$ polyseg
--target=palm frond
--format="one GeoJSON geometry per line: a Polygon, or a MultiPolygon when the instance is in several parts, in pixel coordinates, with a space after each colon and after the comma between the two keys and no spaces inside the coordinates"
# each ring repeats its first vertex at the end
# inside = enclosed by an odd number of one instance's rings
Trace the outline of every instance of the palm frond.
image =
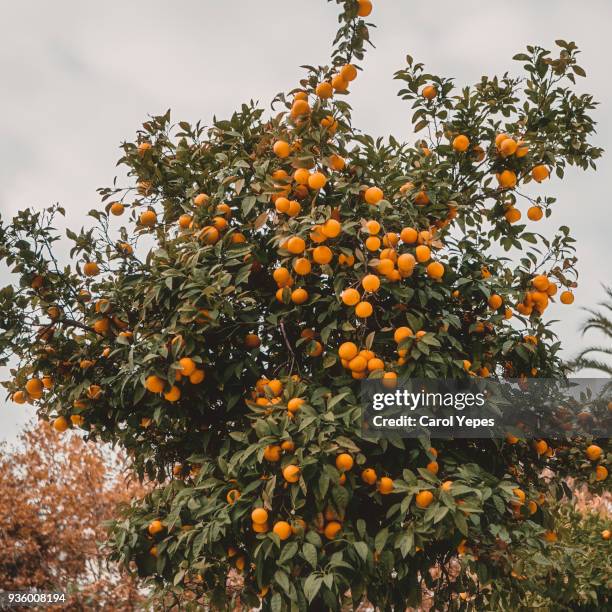
{"type": "Polygon", "coordinates": [[[571,369],[575,371],[585,369],[591,369],[599,371],[604,373],[612,377],[612,365],[607,364],[604,362],[593,359],[585,358],[583,359],[577,359],[572,361],[569,365],[571,369]]]}

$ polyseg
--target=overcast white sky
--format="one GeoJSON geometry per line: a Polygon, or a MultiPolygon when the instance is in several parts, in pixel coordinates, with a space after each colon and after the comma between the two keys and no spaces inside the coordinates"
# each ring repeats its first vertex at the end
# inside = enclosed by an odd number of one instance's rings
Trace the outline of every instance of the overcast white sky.
{"type": "MultiPolygon", "coordinates": [[[[66,207],[72,227],[80,225],[89,209],[100,205],[94,189],[112,183],[121,140],[130,139],[147,115],[172,109],[174,119],[211,121],[212,116],[225,117],[243,101],[254,99],[266,106],[276,92],[293,88],[302,74],[300,64],[326,64],[336,24],[336,5],[319,0],[183,0],[179,3],[137,0],[95,3],[72,0],[38,1],[3,2],[0,13],[0,214],[7,216],[24,207],[43,207],[59,201],[66,207]]],[[[411,138],[409,108],[395,96],[399,85],[391,77],[402,66],[406,52],[426,64],[430,71],[455,78],[459,84],[476,82],[481,75],[519,69],[510,58],[531,42],[551,47],[556,38],[576,41],[583,51],[582,62],[589,79],[578,84],[599,98],[597,145],[612,150],[611,87],[609,53],[612,3],[606,0],[577,3],[573,0],[453,1],[374,0],[372,19],[379,27],[371,34],[377,48],[370,51],[350,97],[356,125],[375,135],[411,138]]],[[[601,160],[599,173],[569,172],[563,183],[555,179],[547,185],[548,192],[559,198],[551,223],[536,226],[550,231],[562,223],[570,225],[578,242],[581,277],[574,307],[553,307],[546,312],[550,318],[563,318],[556,328],[570,356],[584,343],[577,331],[583,315],[578,308],[602,299],[601,282],[611,282],[609,234],[612,227],[609,197],[610,155],[601,160]]],[[[8,404],[0,397],[0,439],[11,439],[33,412],[27,407],[8,404]]]]}

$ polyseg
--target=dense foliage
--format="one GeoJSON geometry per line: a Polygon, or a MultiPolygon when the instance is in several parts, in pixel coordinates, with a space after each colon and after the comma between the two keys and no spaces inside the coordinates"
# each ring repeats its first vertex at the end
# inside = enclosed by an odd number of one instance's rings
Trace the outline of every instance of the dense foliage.
{"type": "MultiPolygon", "coordinates": [[[[92,210],[93,228],[67,235],[74,242],[68,266],[55,260],[53,218],[61,209],[23,213],[1,227],[0,255],[20,280],[0,293],[0,354],[17,356],[20,362],[8,387],[15,401],[32,401],[58,431],[80,426],[88,438],[120,444],[131,456],[136,470],[159,483],[150,495],[136,502],[113,529],[114,556],[180,600],[188,591],[223,606],[229,570],[243,574],[242,601],[269,609],[338,608],[347,596],[356,604],[365,597],[382,609],[417,604],[425,587],[433,592],[437,606],[513,606],[538,589],[543,573],[522,575],[520,550],[537,551],[532,560],[549,557],[557,546],[548,500],[566,493],[561,477],[570,474],[600,490],[606,482],[609,454],[592,440],[472,441],[373,443],[362,438],[358,394],[361,379],[383,376],[391,386],[397,375],[450,378],[472,376],[563,377],[560,344],[544,314],[551,301],[571,304],[577,281],[573,240],[566,226],[548,238],[533,229],[540,218],[554,214],[554,198],[543,195],[544,180],[562,177],[568,164],[591,169],[602,152],[591,144],[593,97],[574,93],[575,76],[584,76],[575,44],[557,40],[557,55],[535,46],[516,56],[524,75],[486,78],[462,89],[411,59],[396,75],[420,138],[413,144],[375,139],[353,127],[347,97],[369,38],[369,1],[340,0],[340,27],[330,66],[311,67],[293,91],[275,97],[272,117],[251,103],[210,127],[171,122],[170,113],[151,118],[122,152],[130,183],[99,190],[105,206],[92,210]],[[445,568],[459,556],[462,572],[451,577],[445,568]],[[116,216],[130,219],[116,230],[116,216]]],[[[565,572],[561,553],[558,565],[541,571],[565,572]]]]}

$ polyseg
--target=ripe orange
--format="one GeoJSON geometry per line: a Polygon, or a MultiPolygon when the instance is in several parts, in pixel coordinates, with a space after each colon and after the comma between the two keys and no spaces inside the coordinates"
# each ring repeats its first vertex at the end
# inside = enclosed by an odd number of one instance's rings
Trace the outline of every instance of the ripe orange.
{"type": "Polygon", "coordinates": [[[515,223],[521,219],[521,212],[513,206],[509,206],[504,215],[507,221],[511,224],[515,223]]]}
{"type": "Polygon", "coordinates": [[[61,433],[67,430],[69,426],[69,424],[66,418],[62,416],[56,418],[53,422],[53,427],[56,431],[61,433]]]}
{"type": "Polygon", "coordinates": [[[348,288],[342,292],[341,297],[343,303],[348,306],[354,306],[360,301],[361,297],[359,293],[356,289],[352,288],[348,288]]]}
{"type": "Polygon", "coordinates": [[[389,277],[393,272],[395,268],[394,267],[394,262],[389,259],[381,259],[377,267],[377,272],[382,275],[389,277]]]}
{"type": "Polygon", "coordinates": [[[430,472],[435,475],[437,474],[439,470],[439,466],[438,462],[434,460],[434,461],[429,462],[426,467],[426,469],[430,472]]]}
{"type": "Polygon", "coordinates": [[[225,203],[219,203],[216,208],[216,210],[219,214],[224,215],[231,217],[231,208],[225,203]]]}
{"type": "Polygon", "coordinates": [[[417,193],[414,198],[415,205],[420,206],[424,206],[430,203],[430,199],[426,192],[422,190],[418,192],[417,193]]]}
{"type": "Polygon", "coordinates": [[[188,214],[184,214],[179,217],[178,222],[179,226],[181,229],[185,229],[189,228],[191,224],[193,219],[191,215],[188,214]]]}
{"type": "Polygon", "coordinates": [[[572,292],[568,290],[564,291],[560,294],[560,299],[561,303],[568,305],[573,303],[574,301],[574,296],[572,292]]]}
{"type": "Polygon", "coordinates": [[[415,250],[416,260],[421,263],[427,262],[431,256],[431,251],[429,247],[424,245],[418,245],[415,250]]]}
{"type": "Polygon", "coordinates": [[[220,237],[219,231],[216,227],[212,226],[204,226],[198,235],[198,238],[208,245],[213,245],[217,243],[220,237]]]}
{"type": "Polygon", "coordinates": [[[368,360],[367,364],[367,368],[369,372],[380,370],[384,370],[385,365],[382,359],[376,358],[372,358],[368,360]]]}
{"type": "Polygon", "coordinates": [[[200,193],[194,197],[194,205],[198,207],[203,205],[207,203],[208,202],[210,198],[207,194],[203,193],[200,193]]]}
{"type": "Polygon", "coordinates": [[[305,115],[309,114],[311,110],[307,100],[303,99],[295,99],[292,105],[290,113],[292,118],[296,119],[305,115]]]}
{"type": "Polygon", "coordinates": [[[418,232],[413,228],[407,227],[403,228],[400,234],[400,237],[403,242],[407,244],[412,244],[416,243],[418,236],[418,232]]]}
{"type": "Polygon", "coordinates": [[[333,93],[333,88],[330,82],[325,81],[318,84],[315,90],[315,94],[322,99],[328,99],[332,97],[333,93]]]}
{"type": "Polygon", "coordinates": [[[376,205],[383,199],[384,195],[383,191],[377,187],[369,187],[365,192],[364,197],[366,202],[371,205],[376,205]]]}
{"type": "Polygon", "coordinates": [[[273,273],[273,277],[279,287],[289,286],[288,285],[291,279],[290,274],[287,268],[283,267],[278,267],[280,268],[275,269],[273,273]]]}
{"type": "Polygon", "coordinates": [[[275,209],[280,213],[287,214],[290,209],[290,202],[287,198],[283,196],[276,199],[275,205],[275,209]]]}
{"type": "MultiPolygon", "coordinates": [[[[309,349],[308,354],[309,356],[314,357],[319,357],[323,352],[323,345],[318,341],[314,341],[313,344],[315,345],[309,349]]],[[[291,409],[289,412],[292,413],[291,409]]]]}
{"type": "Polygon", "coordinates": [[[215,216],[212,221],[213,226],[218,230],[221,232],[227,229],[228,225],[228,223],[226,219],[220,216],[215,216]]]}
{"type": "Polygon", "coordinates": [[[354,464],[354,461],[351,455],[347,453],[340,453],[336,458],[335,462],[336,466],[339,471],[344,472],[351,470],[354,464]]]}
{"type": "Polygon", "coordinates": [[[151,522],[148,526],[148,531],[150,535],[155,535],[158,533],[162,532],[164,530],[164,526],[162,522],[161,521],[156,519],[151,522]]]}
{"type": "Polygon", "coordinates": [[[299,254],[303,253],[306,247],[305,241],[301,238],[297,236],[292,236],[287,242],[286,247],[289,252],[293,254],[299,254]]]}
{"type": "Polygon", "coordinates": [[[359,351],[357,346],[352,342],[345,342],[340,345],[338,352],[339,358],[347,360],[351,360],[357,356],[359,351]]]}
{"type": "Polygon", "coordinates": [[[379,492],[384,495],[389,494],[393,491],[394,487],[394,483],[392,479],[388,477],[381,477],[379,484],[379,492]]]}
{"type": "Polygon", "coordinates": [[[325,526],[324,533],[325,537],[329,540],[334,540],[342,528],[342,524],[337,521],[331,521],[325,526]]]}
{"type": "Polygon", "coordinates": [[[519,500],[518,502],[514,501],[513,504],[517,505],[521,505],[525,502],[526,496],[525,492],[522,489],[518,488],[514,488],[516,489],[513,489],[514,496],[519,500]]]}
{"type": "Polygon", "coordinates": [[[16,391],[12,396],[11,398],[14,403],[20,404],[24,404],[26,401],[26,394],[22,391],[16,391]]]}
{"type": "Polygon", "coordinates": [[[367,368],[368,359],[361,355],[357,355],[357,356],[350,360],[348,366],[350,370],[354,373],[363,373],[367,368]]]}
{"type": "Polygon", "coordinates": [[[507,139],[502,140],[501,144],[499,147],[500,152],[503,157],[508,157],[516,153],[518,147],[518,143],[514,139],[510,138],[505,138],[507,139]]]}
{"type": "Polygon", "coordinates": [[[380,287],[380,279],[376,275],[372,274],[368,274],[363,278],[361,283],[364,290],[372,293],[377,292],[380,287]]]}
{"type": "Polygon", "coordinates": [[[324,128],[331,134],[333,135],[336,131],[338,127],[338,123],[331,114],[320,121],[320,125],[324,128]]]}
{"type": "Polygon", "coordinates": [[[301,257],[295,259],[293,263],[293,268],[296,274],[303,276],[308,275],[311,271],[311,263],[307,258],[301,257]]]}
{"type": "Polygon", "coordinates": [[[380,231],[381,228],[380,223],[374,220],[369,220],[371,221],[366,222],[365,227],[369,234],[372,235],[377,235],[380,231]]]}
{"type": "Polygon", "coordinates": [[[189,380],[191,384],[199,384],[204,381],[205,377],[205,371],[202,369],[197,369],[189,376],[189,380]]]}
{"type": "Polygon", "coordinates": [[[355,308],[355,315],[361,318],[366,318],[372,315],[373,311],[373,306],[368,302],[362,301],[357,304],[355,308]]]}
{"type": "Polygon", "coordinates": [[[296,288],[291,294],[291,299],[294,304],[301,305],[307,301],[309,296],[306,290],[302,288],[296,288]]]}
{"type": "Polygon", "coordinates": [[[172,385],[170,389],[164,394],[164,398],[168,401],[171,402],[175,402],[179,400],[181,396],[181,392],[179,388],[175,385],[172,385]]]}
{"type": "Polygon", "coordinates": [[[542,219],[543,217],[543,211],[541,207],[537,206],[533,206],[528,209],[527,214],[528,218],[533,221],[538,221],[542,219]]]}
{"type": "Polygon", "coordinates": [[[333,258],[333,252],[329,247],[325,246],[319,246],[314,249],[312,254],[314,261],[318,264],[323,265],[327,264],[331,262],[333,258]]]}
{"type": "Polygon", "coordinates": [[[252,511],[251,515],[251,519],[254,524],[265,524],[268,519],[268,512],[263,508],[257,508],[252,511]]]}
{"type": "Polygon", "coordinates": [[[29,395],[34,398],[39,398],[42,396],[43,388],[43,384],[41,380],[37,378],[32,378],[26,382],[25,387],[26,390],[29,395]]]}
{"type": "Polygon", "coordinates": [[[101,272],[100,271],[98,264],[95,262],[86,262],[83,266],[83,271],[85,275],[85,276],[92,277],[97,275],[101,272]]]}
{"type": "Polygon", "coordinates": [[[266,461],[272,462],[276,462],[280,461],[281,455],[281,449],[279,445],[268,445],[264,450],[263,456],[266,461]]]}
{"type": "Polygon", "coordinates": [[[608,470],[605,466],[601,465],[597,465],[595,472],[595,475],[596,481],[602,481],[607,479],[608,475],[608,470]]]}
{"type": "Polygon", "coordinates": [[[346,64],[341,68],[340,73],[341,77],[343,78],[348,82],[353,81],[357,76],[357,70],[355,66],[351,64],[346,64]]]}
{"type": "Polygon", "coordinates": [[[381,239],[376,236],[370,236],[366,239],[365,244],[366,248],[370,251],[376,251],[380,249],[381,243],[381,239]]]}
{"type": "Polygon", "coordinates": [[[338,258],[338,263],[343,266],[351,267],[354,265],[355,261],[355,257],[352,255],[348,255],[348,256],[343,253],[341,253],[338,258]]]}
{"type": "Polygon", "coordinates": [[[278,536],[281,541],[287,540],[292,534],[291,526],[288,522],[284,521],[279,521],[274,524],[273,528],[273,532],[278,536]]]}
{"type": "Polygon", "coordinates": [[[460,135],[455,137],[452,143],[453,149],[458,152],[465,152],[469,148],[470,142],[468,137],[464,135],[460,135]]]}
{"type": "Polygon", "coordinates": [[[146,210],[140,214],[139,219],[140,225],[147,227],[152,227],[156,224],[157,220],[157,216],[154,210],[146,210]]]}
{"type": "Polygon", "coordinates": [[[501,133],[496,136],[495,141],[495,145],[498,150],[501,148],[501,144],[507,139],[511,137],[507,134],[505,133],[501,133]]]}
{"type": "Polygon", "coordinates": [[[413,336],[413,332],[408,326],[403,326],[396,329],[394,333],[394,339],[397,344],[401,343],[404,340],[408,338],[413,336]]]}
{"type": "Polygon", "coordinates": [[[422,96],[428,100],[432,100],[436,97],[438,93],[437,88],[433,85],[428,85],[423,88],[422,92],[422,96]]]}
{"type": "Polygon", "coordinates": [[[297,398],[292,398],[288,401],[287,406],[289,412],[294,413],[298,411],[305,402],[305,400],[301,398],[295,397],[297,398]]]}
{"type": "Polygon", "coordinates": [[[505,189],[510,188],[514,188],[517,183],[517,177],[514,171],[505,169],[507,170],[502,171],[498,176],[498,180],[500,187],[505,189]]]}
{"type": "Polygon", "coordinates": [[[300,472],[300,468],[295,465],[287,465],[283,470],[283,476],[286,481],[290,483],[295,483],[299,481],[300,472]]]}
{"type": "Polygon", "coordinates": [[[593,444],[587,447],[585,452],[589,460],[593,461],[597,461],[601,456],[602,452],[602,448],[597,445],[593,444]]]}
{"type": "Polygon", "coordinates": [[[322,189],[325,185],[327,181],[327,177],[323,173],[319,172],[315,172],[309,176],[308,180],[308,184],[309,188],[314,190],[318,190],[322,189]]]}
{"type": "Polygon", "coordinates": [[[523,141],[519,141],[517,147],[516,153],[515,154],[517,158],[521,158],[525,157],[528,153],[529,152],[529,148],[527,144],[523,141]]]}
{"type": "Polygon", "coordinates": [[[549,286],[549,282],[548,278],[544,275],[536,275],[532,280],[532,285],[539,291],[543,292],[547,291],[549,286]]]}
{"type": "Polygon", "coordinates": [[[489,298],[488,300],[488,304],[490,308],[494,310],[498,310],[501,306],[503,302],[503,298],[500,296],[496,294],[492,294],[489,298]]]}
{"type": "Polygon", "coordinates": [[[340,234],[342,230],[342,226],[340,222],[335,219],[328,219],[321,228],[321,232],[328,238],[335,238],[340,234]]]}
{"type": "Polygon", "coordinates": [[[328,162],[329,167],[333,170],[338,171],[343,170],[346,164],[345,160],[340,155],[334,154],[329,157],[328,162]]]}
{"type": "Polygon", "coordinates": [[[532,169],[531,174],[532,178],[537,182],[541,182],[550,176],[550,172],[547,167],[543,165],[537,165],[532,169]]]}
{"type": "Polygon", "coordinates": [[[84,416],[80,415],[74,414],[70,416],[70,420],[73,425],[78,427],[82,427],[85,422],[84,416]]]}
{"type": "Polygon", "coordinates": [[[257,334],[250,333],[245,335],[244,342],[245,346],[249,349],[253,349],[258,348],[261,344],[261,340],[257,334]]]}
{"type": "Polygon", "coordinates": [[[125,207],[124,206],[121,202],[114,202],[110,207],[110,211],[112,215],[118,216],[122,215],[124,211],[125,207]]]}
{"type": "Polygon", "coordinates": [[[309,180],[310,174],[309,170],[305,168],[299,168],[294,171],[293,178],[296,183],[300,185],[307,185],[309,180]]]}
{"type": "Polygon", "coordinates": [[[377,477],[375,470],[371,468],[367,468],[362,471],[361,476],[363,482],[369,485],[372,485],[376,483],[377,477]]]}
{"type": "Polygon", "coordinates": [[[436,280],[441,279],[444,274],[444,266],[439,262],[431,262],[426,269],[427,275],[436,280]]]}
{"type": "Polygon", "coordinates": [[[281,443],[281,449],[286,452],[293,452],[295,449],[295,445],[293,441],[289,440],[286,440],[281,443]]]}
{"type": "Polygon", "coordinates": [[[160,393],[163,391],[165,384],[164,380],[159,377],[155,375],[151,375],[146,378],[144,385],[147,390],[153,393],[160,393]]]}
{"type": "Polygon", "coordinates": [[[190,357],[185,357],[180,359],[178,363],[182,367],[179,371],[181,375],[188,377],[195,371],[196,367],[196,363],[190,357]]]}
{"type": "Polygon", "coordinates": [[[282,140],[279,140],[274,143],[273,147],[273,151],[277,157],[282,158],[287,158],[290,153],[290,146],[287,142],[282,140]]]}
{"type": "Polygon", "coordinates": [[[421,491],[416,495],[415,500],[417,507],[424,509],[428,507],[432,502],[434,498],[433,494],[429,491],[421,491]]]}
{"type": "Polygon", "coordinates": [[[348,89],[348,82],[339,74],[337,74],[332,77],[331,83],[334,90],[341,92],[346,92],[348,89]]]}
{"type": "Polygon", "coordinates": [[[550,530],[545,532],[544,537],[545,541],[552,543],[557,541],[558,537],[556,533],[550,530]]]}

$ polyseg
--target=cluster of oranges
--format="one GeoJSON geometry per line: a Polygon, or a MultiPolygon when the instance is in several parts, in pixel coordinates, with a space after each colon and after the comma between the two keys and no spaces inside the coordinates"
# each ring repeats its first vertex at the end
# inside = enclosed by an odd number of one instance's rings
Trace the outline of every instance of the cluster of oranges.
{"type": "MultiPolygon", "coordinates": [[[[198,367],[199,364],[191,357],[182,357],[176,364],[177,368],[174,373],[175,377],[175,382],[179,382],[184,379],[195,385],[202,383],[205,379],[205,371],[203,367],[198,367]]],[[[167,382],[162,378],[155,374],[148,375],[144,382],[145,388],[150,392],[156,394],[163,394],[166,401],[175,402],[179,400],[181,396],[181,390],[178,385],[173,384],[168,388],[167,382]]]]}
{"type": "Polygon", "coordinates": [[[359,349],[355,343],[349,341],[343,343],[339,346],[338,353],[342,366],[349,371],[354,379],[364,379],[374,373],[380,376],[383,380],[383,384],[390,386],[394,386],[398,375],[392,371],[385,371],[385,363],[371,349],[359,349]]]}
{"type": "MultiPolygon", "coordinates": [[[[519,313],[524,316],[529,316],[534,311],[541,315],[549,305],[549,298],[555,296],[558,290],[558,286],[545,275],[541,274],[534,277],[531,281],[532,289],[526,292],[522,301],[517,304],[516,308],[519,313]]],[[[574,294],[569,290],[564,290],[559,297],[561,304],[571,304],[574,300],[574,294]]]]}
{"type": "MultiPolygon", "coordinates": [[[[595,444],[591,444],[586,448],[585,453],[588,460],[594,463],[599,461],[602,457],[603,451],[601,447],[595,444]]],[[[603,481],[607,479],[608,475],[608,469],[603,464],[598,464],[595,468],[595,481],[603,481]]]]}
{"type": "MultiPolygon", "coordinates": [[[[494,146],[502,165],[508,166],[495,173],[500,189],[511,190],[517,186],[520,179],[528,175],[539,184],[550,176],[550,171],[545,164],[537,164],[529,168],[519,162],[529,154],[529,145],[523,140],[514,138],[505,133],[500,133],[495,137],[494,146]],[[511,160],[516,160],[512,164],[508,164],[511,160]]],[[[453,138],[452,145],[454,151],[461,154],[470,152],[475,155],[476,161],[480,162],[484,160],[486,156],[485,150],[479,145],[471,146],[470,138],[462,133],[453,138]]],[[[521,213],[512,202],[505,206],[504,216],[509,223],[517,223],[521,218],[521,213]]],[[[542,219],[544,214],[542,208],[537,205],[532,205],[527,212],[528,218],[533,221],[538,221],[542,219]]],[[[422,95],[428,99],[433,99],[437,94],[434,90],[425,88],[422,95]]]]}

